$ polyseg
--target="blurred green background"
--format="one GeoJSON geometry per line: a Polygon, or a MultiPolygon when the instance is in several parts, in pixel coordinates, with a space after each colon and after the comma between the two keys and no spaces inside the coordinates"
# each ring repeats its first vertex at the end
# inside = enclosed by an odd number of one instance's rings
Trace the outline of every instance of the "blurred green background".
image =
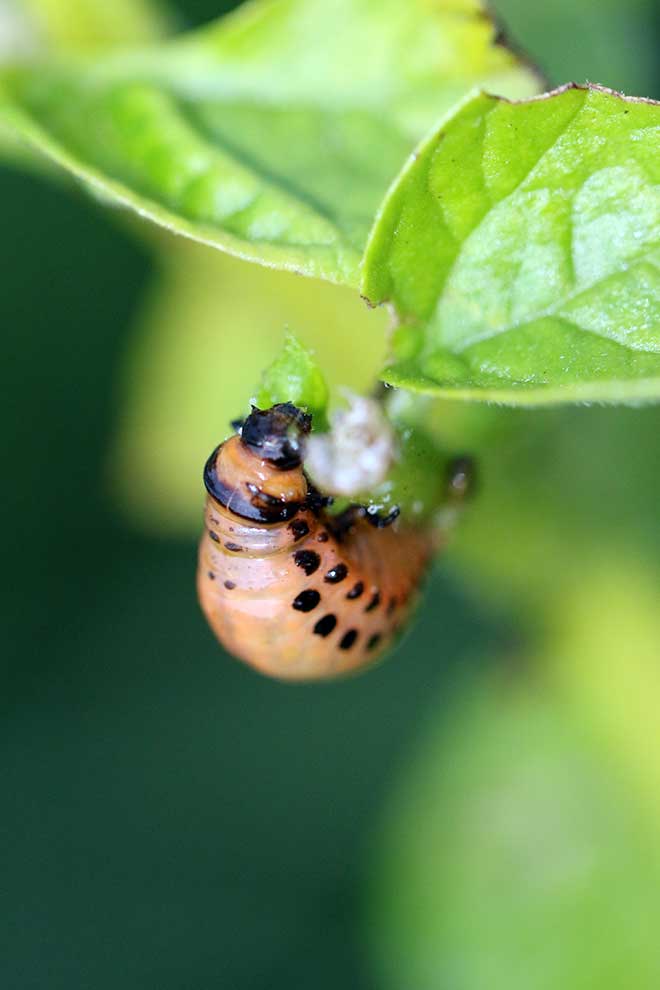
{"type": "MultiPolygon", "coordinates": [[[[202,621],[194,595],[195,542],[202,507],[201,465],[277,348],[285,322],[315,349],[333,379],[363,384],[380,364],[384,318],[339,289],[259,269],[139,229],[59,181],[7,164],[0,169],[4,435],[3,634],[0,984],[4,987],[152,990],[338,987],[414,990],[656,989],[660,984],[660,526],[660,410],[591,408],[535,411],[437,405],[435,426],[450,448],[472,448],[480,458],[481,492],[434,577],[418,622],[390,661],[363,677],[336,685],[292,687],[266,681],[223,654],[202,621]],[[356,348],[346,366],[346,339],[356,348]]],[[[496,5],[514,37],[540,61],[551,82],[590,80],[660,99],[660,12],[653,0],[555,0],[543,5],[503,0],[496,5]]],[[[83,4],[35,0],[20,5],[27,19],[42,19],[41,44],[63,46],[83,4]]],[[[159,26],[200,24],[230,7],[207,0],[179,0],[159,26]]]]}

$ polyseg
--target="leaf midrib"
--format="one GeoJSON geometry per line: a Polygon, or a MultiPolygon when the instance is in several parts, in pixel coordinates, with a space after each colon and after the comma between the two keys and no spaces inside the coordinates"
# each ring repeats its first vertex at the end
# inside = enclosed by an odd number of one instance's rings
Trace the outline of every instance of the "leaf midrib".
{"type": "Polygon", "coordinates": [[[299,186],[294,182],[268,168],[254,156],[247,153],[224,135],[221,136],[203,123],[192,108],[192,104],[171,94],[178,111],[187,124],[213,149],[220,149],[242,166],[253,173],[269,185],[304,204],[333,226],[344,243],[359,253],[363,252],[369,227],[373,221],[373,216],[365,214],[359,217],[354,214],[347,215],[350,220],[367,228],[365,235],[360,243],[353,239],[341,221],[341,215],[330,209],[310,193],[299,186]]]}

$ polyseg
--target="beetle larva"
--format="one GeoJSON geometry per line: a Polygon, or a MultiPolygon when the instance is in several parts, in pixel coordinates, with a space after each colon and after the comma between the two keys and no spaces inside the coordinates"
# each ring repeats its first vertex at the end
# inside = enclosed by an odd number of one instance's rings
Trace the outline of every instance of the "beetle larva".
{"type": "Polygon", "coordinates": [[[303,472],[302,449],[311,420],[288,402],[264,411],[254,409],[239,434],[222,443],[209,458],[204,474],[207,491],[204,532],[199,549],[198,590],[201,606],[215,635],[227,650],[267,675],[288,680],[311,680],[341,676],[372,663],[383,654],[406,622],[418,596],[418,589],[432,555],[433,541],[428,527],[406,525],[403,519],[379,519],[357,506],[333,517],[303,472]]]}

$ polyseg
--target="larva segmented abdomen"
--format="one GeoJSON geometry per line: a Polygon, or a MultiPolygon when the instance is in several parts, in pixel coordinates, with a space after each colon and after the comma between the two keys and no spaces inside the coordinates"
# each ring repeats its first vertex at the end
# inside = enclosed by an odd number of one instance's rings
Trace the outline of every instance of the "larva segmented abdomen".
{"type": "Polygon", "coordinates": [[[360,517],[342,534],[324,510],[314,511],[306,504],[307,486],[301,467],[283,471],[256,457],[234,436],[214,454],[213,477],[206,503],[205,528],[199,551],[198,590],[201,606],[213,631],[226,649],[266,674],[282,679],[303,680],[337,677],[370,664],[386,650],[408,618],[431,553],[430,539],[424,531],[397,525],[378,529],[360,517]],[[273,522],[263,521],[278,514],[282,517],[273,522]],[[248,513],[262,518],[245,518],[248,513]]]}

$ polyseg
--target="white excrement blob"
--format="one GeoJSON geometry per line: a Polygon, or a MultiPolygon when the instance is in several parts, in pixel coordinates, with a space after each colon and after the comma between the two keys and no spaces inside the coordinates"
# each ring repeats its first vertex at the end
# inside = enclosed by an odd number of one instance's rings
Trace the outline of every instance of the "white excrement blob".
{"type": "Polygon", "coordinates": [[[353,497],[368,491],[384,481],[396,457],[395,435],[380,403],[376,400],[345,392],[348,407],[334,413],[331,417],[331,431],[325,434],[312,434],[307,440],[305,466],[317,486],[323,491],[338,495],[353,497]]]}

